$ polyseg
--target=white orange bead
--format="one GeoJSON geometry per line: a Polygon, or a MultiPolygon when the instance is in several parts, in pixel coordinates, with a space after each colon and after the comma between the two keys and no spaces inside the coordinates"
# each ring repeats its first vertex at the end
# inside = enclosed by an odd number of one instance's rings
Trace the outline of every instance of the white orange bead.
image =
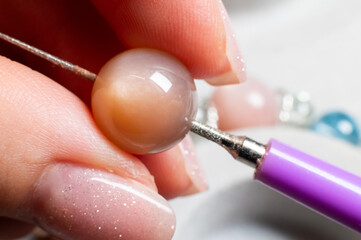
{"type": "Polygon", "coordinates": [[[184,138],[190,127],[191,122],[195,116],[197,108],[197,97],[194,82],[188,70],[175,58],[163,52],[151,49],[133,49],[117,55],[104,65],[99,73],[94,85],[92,95],[92,110],[96,123],[105,135],[120,148],[134,154],[144,154],[160,152],[173,146],[184,138]]]}

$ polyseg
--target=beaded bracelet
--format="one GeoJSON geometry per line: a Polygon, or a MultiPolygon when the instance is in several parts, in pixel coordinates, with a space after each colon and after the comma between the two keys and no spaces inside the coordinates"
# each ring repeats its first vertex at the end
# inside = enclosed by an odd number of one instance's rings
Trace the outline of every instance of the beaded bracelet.
{"type": "Polygon", "coordinates": [[[308,92],[302,91],[295,94],[290,93],[281,90],[273,91],[259,81],[253,79],[243,84],[220,87],[215,90],[210,98],[200,104],[198,112],[197,119],[211,125],[226,131],[243,128],[265,126],[280,124],[308,129],[325,136],[329,136],[344,140],[355,145],[360,145],[360,136],[358,127],[355,120],[348,114],[342,111],[331,111],[317,116],[311,102],[311,97],[308,92]],[[231,113],[232,119],[228,117],[231,113]]]}

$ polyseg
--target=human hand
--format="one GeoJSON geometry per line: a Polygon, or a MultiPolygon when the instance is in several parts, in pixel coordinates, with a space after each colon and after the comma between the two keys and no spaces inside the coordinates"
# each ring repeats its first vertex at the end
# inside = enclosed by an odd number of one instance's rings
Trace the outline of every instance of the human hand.
{"type": "MultiPolygon", "coordinates": [[[[39,225],[52,234],[65,239],[117,239],[121,237],[127,239],[170,239],[174,231],[175,222],[174,215],[166,202],[155,190],[167,199],[200,191],[206,188],[199,164],[193,154],[185,154],[193,151],[189,138],[167,152],[137,158],[121,150],[105,138],[95,124],[87,106],[90,100],[91,84],[59,69],[53,69],[47,63],[28,54],[3,44],[0,49],[2,55],[8,56],[50,76],[52,80],[22,65],[0,57],[0,128],[2,132],[0,139],[1,146],[0,169],[0,213],[2,217],[0,228],[0,237],[17,237],[30,231],[34,227],[30,223],[39,225]]],[[[222,84],[240,81],[244,78],[241,64],[232,33],[224,27],[223,18],[218,1],[118,1],[94,1],[95,8],[89,1],[0,1],[0,31],[15,37],[92,71],[97,72],[108,59],[126,48],[145,47],[157,48],[175,55],[185,64],[195,78],[204,78],[212,84],[222,84]],[[98,8],[107,21],[98,12],[98,8]]]]}

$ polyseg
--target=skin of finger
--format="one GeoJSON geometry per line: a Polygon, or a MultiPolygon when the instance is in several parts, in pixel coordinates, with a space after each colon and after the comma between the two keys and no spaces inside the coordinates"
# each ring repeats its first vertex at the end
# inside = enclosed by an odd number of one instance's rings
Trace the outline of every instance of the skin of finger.
{"type": "MultiPolygon", "coordinates": [[[[52,1],[42,0],[23,1],[17,0],[5,0],[0,2],[0,31],[7,33],[47,51],[86,68],[96,72],[106,61],[109,58],[121,51],[122,47],[117,37],[103,18],[89,1],[82,0],[76,1],[70,1],[56,0],[52,1]],[[44,32],[47,33],[45,38],[44,32]]],[[[10,44],[5,44],[0,41],[0,52],[5,52],[19,60],[55,78],[58,82],[78,95],[81,99],[87,103],[88,95],[92,86],[88,81],[77,77],[73,74],[53,67],[44,61],[25,52],[16,48],[12,48],[10,44]]],[[[82,107],[81,112],[86,114],[87,122],[89,117],[88,111],[82,107]]],[[[176,44],[183,47],[181,42],[176,44]]],[[[168,190],[171,190],[172,186],[170,184],[168,190]]],[[[182,171],[176,171],[181,175],[182,171]]],[[[96,158],[91,161],[98,161],[96,158]]]]}
{"type": "Polygon", "coordinates": [[[123,177],[133,179],[155,189],[153,178],[139,159],[114,147],[97,129],[87,107],[75,96],[53,81],[38,73],[22,65],[0,56],[0,133],[0,174],[1,178],[0,185],[0,216],[12,216],[17,207],[25,197],[31,186],[39,177],[45,167],[50,164],[61,161],[79,163],[113,172],[123,177]]]}
{"type": "MultiPolygon", "coordinates": [[[[16,0],[4,0],[0,2],[0,31],[50,53],[63,59],[97,73],[106,62],[115,55],[124,50],[124,48],[111,28],[90,1],[86,0],[79,0],[75,1],[65,0],[32,0],[28,1],[16,0]]],[[[54,68],[49,63],[42,59],[10,45],[0,41],[0,54],[11,58],[41,72],[62,85],[74,93],[90,106],[90,100],[92,83],[60,68],[54,68]]]]}
{"type": "Polygon", "coordinates": [[[126,46],[134,48],[137,47],[146,47],[159,49],[172,54],[181,60],[191,72],[195,78],[207,78],[223,74],[228,72],[232,69],[226,55],[226,34],[220,11],[216,0],[186,0],[178,1],[160,0],[156,1],[150,0],[125,0],[121,1],[101,0],[92,0],[95,5],[108,21],[118,36],[126,46]]]}
{"type": "MultiPolygon", "coordinates": [[[[103,12],[104,16],[112,22],[115,32],[111,29],[109,25],[91,3],[87,0],[72,1],[68,0],[33,0],[29,1],[13,0],[2,0],[0,4],[0,31],[8,34],[42,49],[71,62],[97,73],[103,64],[109,59],[124,49],[114,32],[130,47],[140,47],[144,46],[156,48],[167,51],[181,59],[191,71],[195,78],[211,77],[230,71],[230,66],[225,54],[226,44],[224,27],[218,7],[214,0],[154,1],[141,1],[137,0],[121,1],[94,1],[95,5],[103,12]],[[117,4],[128,4],[128,10],[124,8],[117,4]],[[121,12],[115,13],[116,8],[121,12]],[[114,9],[112,2],[116,5],[114,9]]],[[[53,68],[46,62],[0,41],[0,53],[13,58],[45,74],[58,82],[77,95],[88,104],[90,99],[91,84],[63,70],[53,68]]]]}
{"type": "Polygon", "coordinates": [[[0,217],[0,239],[13,239],[22,237],[26,235],[31,232],[34,228],[34,225],[24,222],[12,219],[0,217]]]}
{"type": "Polygon", "coordinates": [[[158,192],[167,199],[171,199],[181,195],[191,187],[192,183],[186,171],[185,167],[184,158],[182,154],[181,150],[178,145],[168,150],[160,153],[155,154],[140,156],[139,157],[149,170],[155,178],[156,183],[158,188],[158,192]]]}

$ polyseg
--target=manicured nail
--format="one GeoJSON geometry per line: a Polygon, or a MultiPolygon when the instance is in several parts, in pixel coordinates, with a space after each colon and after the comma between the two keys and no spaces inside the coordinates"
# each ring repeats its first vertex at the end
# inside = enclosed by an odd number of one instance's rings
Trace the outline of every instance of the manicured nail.
{"type": "Polygon", "coordinates": [[[219,7],[222,19],[224,24],[226,36],[226,53],[228,60],[230,64],[230,67],[229,71],[212,78],[205,79],[207,82],[213,85],[218,85],[239,83],[246,80],[246,74],[245,70],[244,61],[241,55],[235,35],[231,25],[231,23],[228,15],[222,1],[221,0],[217,0],[219,7]]]}
{"type": "Polygon", "coordinates": [[[32,214],[36,218],[33,220],[48,232],[63,239],[84,239],[101,240],[105,239],[150,240],[166,240],[171,239],[175,228],[175,218],[172,210],[164,198],[141,184],[132,180],[122,178],[116,175],[102,171],[69,164],[59,164],[49,167],[39,181],[32,198],[32,214]]]}
{"type": "Polygon", "coordinates": [[[189,178],[192,184],[190,186],[182,195],[184,196],[204,191],[208,189],[208,185],[204,171],[200,161],[196,153],[194,145],[190,136],[188,134],[182,141],[179,145],[181,151],[184,158],[185,168],[189,178]]]}

